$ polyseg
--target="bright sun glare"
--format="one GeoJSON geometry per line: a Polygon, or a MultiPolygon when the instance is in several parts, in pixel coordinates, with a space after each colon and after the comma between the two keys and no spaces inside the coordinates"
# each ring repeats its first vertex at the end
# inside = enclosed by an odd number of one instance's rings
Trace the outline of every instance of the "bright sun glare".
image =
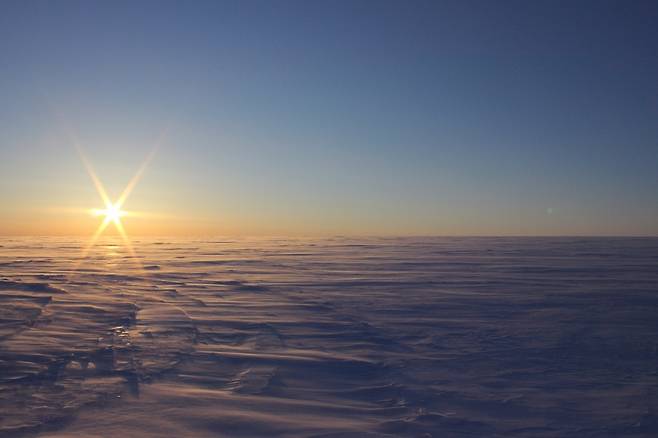
{"type": "Polygon", "coordinates": [[[98,209],[92,210],[92,214],[96,216],[105,216],[106,220],[111,221],[117,223],[122,216],[126,215],[126,212],[120,209],[120,206],[115,204],[109,203],[106,209],[98,209]]]}
{"type": "Polygon", "coordinates": [[[91,249],[108,226],[112,223],[118,232],[122,239],[126,248],[134,260],[137,260],[132,245],[120,219],[125,216],[140,216],[135,212],[128,212],[121,209],[133,189],[141,177],[147,166],[153,157],[157,149],[156,145],[130,181],[116,201],[112,202],[109,197],[103,185],[89,162],[84,155],[79,145],[75,144],[77,150],[93,183],[105,206],[105,209],[92,209],[88,211],[94,216],[102,216],[103,218],[96,231],[84,249],[81,260],[84,260],[91,249]]]}

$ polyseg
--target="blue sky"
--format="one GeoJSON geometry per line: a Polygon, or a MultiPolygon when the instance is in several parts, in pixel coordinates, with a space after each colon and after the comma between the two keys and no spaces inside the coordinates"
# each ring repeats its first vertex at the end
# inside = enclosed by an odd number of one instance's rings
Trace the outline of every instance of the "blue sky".
{"type": "Polygon", "coordinates": [[[164,129],[167,138],[126,207],[157,212],[170,219],[132,225],[136,231],[268,234],[658,234],[658,31],[656,2],[562,1],[332,2],[3,1],[0,5],[0,130],[0,195],[3,217],[0,232],[61,233],[73,219],[52,207],[96,207],[97,198],[66,132],[75,132],[110,191],[117,195],[164,129]]]}

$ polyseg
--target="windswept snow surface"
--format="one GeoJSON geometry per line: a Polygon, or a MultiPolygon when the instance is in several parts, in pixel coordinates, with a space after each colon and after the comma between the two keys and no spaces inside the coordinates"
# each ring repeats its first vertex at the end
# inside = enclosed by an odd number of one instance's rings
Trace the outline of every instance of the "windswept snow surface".
{"type": "Polygon", "coordinates": [[[135,258],[115,239],[102,240],[76,269],[84,241],[64,238],[3,238],[0,242],[0,436],[215,437],[286,437],[619,436],[658,436],[658,238],[444,238],[135,240],[135,258]]]}

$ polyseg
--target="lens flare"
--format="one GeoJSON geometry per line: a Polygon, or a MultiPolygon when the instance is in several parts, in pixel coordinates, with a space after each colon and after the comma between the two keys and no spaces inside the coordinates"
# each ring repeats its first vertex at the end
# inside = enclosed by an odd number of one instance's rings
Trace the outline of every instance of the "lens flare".
{"type": "Polygon", "coordinates": [[[127,212],[121,210],[119,206],[115,204],[110,203],[106,209],[95,209],[91,210],[92,215],[97,216],[103,216],[112,222],[117,223],[120,219],[122,217],[127,215],[127,212]]]}
{"type": "MultiPolygon", "coordinates": [[[[147,166],[154,156],[158,146],[154,147],[119,197],[115,202],[111,201],[102,183],[93,168],[90,162],[86,157],[81,148],[76,141],[75,145],[86,169],[101,199],[105,205],[105,209],[93,209],[89,212],[94,216],[103,217],[103,220],[83,251],[80,263],[84,260],[93,246],[109,225],[111,222],[121,237],[127,250],[135,262],[139,263],[130,240],[120,219],[126,216],[138,216],[138,214],[125,211],[121,208],[142,176],[147,166]]],[[[76,271],[78,266],[73,269],[76,271]]]]}

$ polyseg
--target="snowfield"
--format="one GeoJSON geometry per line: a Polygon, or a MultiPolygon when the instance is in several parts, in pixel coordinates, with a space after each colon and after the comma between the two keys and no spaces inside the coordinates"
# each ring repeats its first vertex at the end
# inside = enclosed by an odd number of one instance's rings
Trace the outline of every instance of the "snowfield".
{"type": "Polygon", "coordinates": [[[658,436],[658,238],[398,238],[143,240],[134,242],[136,258],[118,240],[104,239],[81,265],[77,263],[84,241],[71,238],[3,238],[0,242],[0,436],[215,437],[557,437],[658,436]]]}

